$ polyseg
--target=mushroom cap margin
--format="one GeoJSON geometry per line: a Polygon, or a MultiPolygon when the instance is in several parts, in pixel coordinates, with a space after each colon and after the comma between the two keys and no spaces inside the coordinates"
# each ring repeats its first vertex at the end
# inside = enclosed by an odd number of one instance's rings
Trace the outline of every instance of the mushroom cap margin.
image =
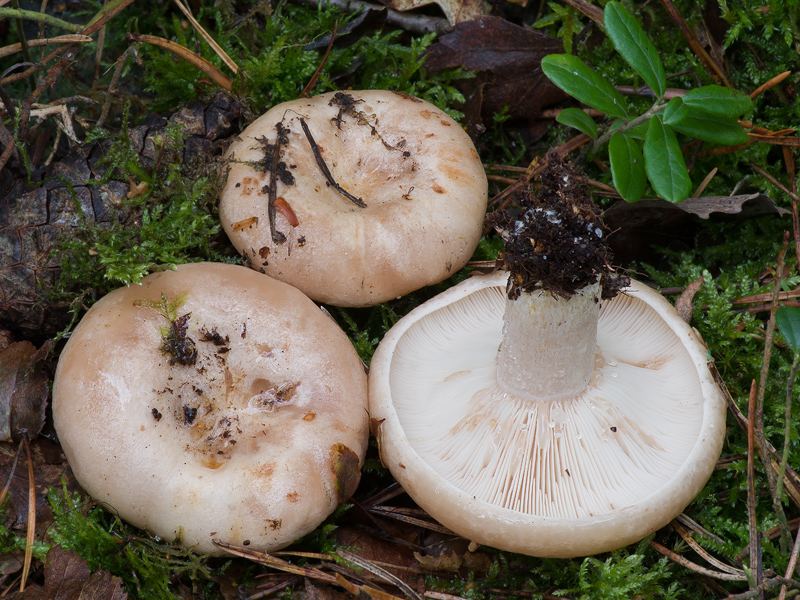
{"type": "Polygon", "coordinates": [[[390,300],[450,277],[470,259],[481,236],[489,189],[482,164],[468,135],[456,121],[431,104],[406,94],[381,90],[347,91],[358,101],[354,108],[369,117],[368,126],[345,114],[340,128],[335,124],[338,108],[330,105],[334,92],[279,104],[253,122],[229,148],[230,163],[227,183],[220,195],[220,221],[236,249],[250,259],[253,268],[297,287],[314,300],[340,306],[367,306],[390,300]],[[282,146],[282,158],[295,181],[291,185],[277,184],[277,196],[283,198],[297,218],[295,227],[280,210],[276,217],[277,229],[286,235],[287,241],[279,245],[271,240],[266,191],[270,174],[242,161],[262,161],[265,155],[262,137],[274,144],[277,121],[289,129],[287,145],[282,146]],[[298,121],[303,116],[336,183],[366,203],[366,208],[359,208],[326,182],[298,121]]]}
{"type": "Polygon", "coordinates": [[[362,365],[347,336],[315,304],[293,287],[240,266],[201,262],[144,277],[141,284],[115,290],[96,303],[78,325],[62,353],[54,381],[53,410],[57,433],[76,477],[89,494],[118,516],[165,539],[177,539],[201,553],[221,554],[212,539],[274,551],[314,529],[353,490],[367,446],[366,379],[362,365]],[[171,364],[160,348],[165,320],[154,308],[134,305],[134,301],[157,301],[163,291],[170,298],[189,292],[177,315],[189,313],[188,334],[195,342],[198,356],[196,365],[171,364]],[[203,329],[215,340],[201,341],[203,329]]]}
{"type": "Polygon", "coordinates": [[[635,281],[624,293],[644,303],[668,325],[682,343],[695,368],[702,397],[703,412],[695,442],[669,481],[647,493],[635,504],[592,516],[566,519],[532,514],[502,508],[473,495],[445,480],[415,449],[404,431],[392,400],[391,369],[398,343],[418,320],[466,297],[490,288],[505,290],[507,274],[499,272],[488,276],[476,276],[450,289],[417,308],[397,323],[384,338],[373,358],[370,373],[370,410],[374,430],[378,431],[382,459],[412,498],[442,524],[468,539],[504,550],[544,557],[562,558],[589,555],[618,548],[637,541],[665,525],[683,510],[701,490],[714,468],[722,446],[726,415],[724,399],[707,366],[707,350],[694,332],[675,312],[673,307],[655,291],[635,281]]]}

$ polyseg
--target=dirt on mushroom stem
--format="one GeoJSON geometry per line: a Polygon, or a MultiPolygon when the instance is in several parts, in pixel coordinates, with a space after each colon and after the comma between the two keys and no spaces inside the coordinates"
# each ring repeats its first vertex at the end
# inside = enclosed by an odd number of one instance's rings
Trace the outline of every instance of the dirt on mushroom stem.
{"type": "Polygon", "coordinates": [[[605,227],[599,216],[600,211],[589,196],[584,174],[578,167],[552,151],[547,156],[547,166],[540,177],[541,186],[535,195],[530,187],[516,194],[517,208],[497,212],[489,216],[490,222],[505,241],[505,248],[499,257],[503,267],[511,273],[508,290],[509,298],[515,300],[521,293],[542,289],[567,299],[587,286],[600,281],[603,299],[610,299],[631,282],[627,276],[616,274],[610,266],[612,255],[605,238],[605,227]]]}

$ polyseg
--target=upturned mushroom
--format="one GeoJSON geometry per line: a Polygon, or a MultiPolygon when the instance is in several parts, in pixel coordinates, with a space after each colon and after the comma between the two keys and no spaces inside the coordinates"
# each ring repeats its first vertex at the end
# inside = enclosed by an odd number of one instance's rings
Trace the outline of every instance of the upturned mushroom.
{"type": "Polygon", "coordinates": [[[53,416],[61,445],[80,484],[104,507],[135,525],[168,540],[176,539],[200,553],[219,553],[214,540],[269,551],[283,547],[313,529],[354,492],[367,444],[366,374],[348,338],[315,304],[293,287],[240,266],[210,263],[184,265],[145,277],[139,285],[114,290],[94,305],[78,325],[60,356],[53,388],[53,416]]]}
{"type": "Polygon", "coordinates": [[[725,429],[725,402],[707,366],[707,351],[699,337],[658,293],[638,282],[629,282],[610,273],[598,211],[584,195],[577,173],[552,154],[540,195],[520,198],[521,210],[501,214],[494,223],[507,242],[502,259],[508,271],[470,278],[413,310],[388,332],[374,355],[369,376],[371,417],[384,463],[413,499],[441,523],[470,540],[505,550],[545,557],[574,557],[612,550],[642,539],[676,517],[705,485],[719,456],[725,429]]]}
{"type": "Polygon", "coordinates": [[[433,105],[406,94],[389,91],[351,91],[326,94],[279,104],[248,126],[228,150],[230,170],[220,198],[220,220],[231,241],[250,267],[296,286],[314,300],[341,306],[365,306],[383,302],[446,279],[469,261],[482,233],[488,190],[484,169],[471,141],[459,124],[433,105]]]}

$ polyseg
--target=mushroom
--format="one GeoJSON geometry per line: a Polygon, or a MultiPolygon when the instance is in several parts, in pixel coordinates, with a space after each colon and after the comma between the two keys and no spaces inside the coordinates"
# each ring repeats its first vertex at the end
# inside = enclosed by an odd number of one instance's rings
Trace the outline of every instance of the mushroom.
{"type": "Polygon", "coordinates": [[[314,300],[341,306],[364,306],[380,303],[446,279],[468,262],[481,236],[488,192],[486,176],[471,140],[457,122],[431,104],[403,93],[388,91],[355,91],[329,93],[279,104],[253,122],[229,148],[230,170],[220,198],[220,220],[230,240],[252,268],[298,287],[314,300]]]}
{"type": "Polygon", "coordinates": [[[681,513],[706,483],[717,462],[725,429],[725,402],[707,365],[707,350],[699,337],[660,295],[641,283],[621,281],[608,272],[600,222],[572,171],[551,155],[552,167],[542,187],[555,186],[535,199],[521,198],[522,210],[494,219],[507,244],[502,259],[510,271],[472,277],[414,309],[387,333],[373,357],[369,378],[371,418],[383,461],[412,498],[442,524],[470,540],[505,550],[545,557],[575,557],[616,549],[647,536],[681,513]]]}
{"type": "Polygon", "coordinates": [[[220,553],[214,540],[271,551],[285,546],[315,528],[356,489],[367,443],[366,374],[347,336],[310,300],[293,287],[240,266],[199,262],[145,277],[139,286],[122,287],[106,295],[87,312],[64,348],[58,364],[53,391],[53,416],[61,445],[81,486],[108,510],[162,538],[176,539],[200,553],[220,553]]]}

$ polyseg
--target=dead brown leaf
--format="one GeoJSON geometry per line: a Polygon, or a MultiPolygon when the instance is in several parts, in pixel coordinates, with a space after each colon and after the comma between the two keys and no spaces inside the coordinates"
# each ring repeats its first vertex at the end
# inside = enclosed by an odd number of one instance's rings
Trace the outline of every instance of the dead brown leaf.
{"type": "Polygon", "coordinates": [[[40,588],[35,586],[27,588],[24,592],[10,595],[11,600],[40,600],[44,598],[51,600],[127,600],[128,596],[122,586],[122,580],[106,571],[91,572],[84,560],[75,554],[65,550],[58,546],[53,546],[47,554],[44,575],[44,585],[40,588]]]}
{"type": "Polygon", "coordinates": [[[18,441],[24,436],[33,439],[38,435],[44,424],[46,403],[49,395],[49,378],[41,369],[41,363],[48,350],[38,352],[33,344],[27,341],[13,343],[0,352],[0,441],[18,441]]]}
{"type": "Polygon", "coordinates": [[[507,106],[507,114],[514,119],[529,119],[532,113],[541,111],[543,107],[565,100],[567,96],[547,79],[541,69],[541,59],[548,54],[563,52],[561,41],[529,28],[515,25],[499,17],[481,16],[473,20],[458,24],[452,32],[440,38],[427,52],[425,66],[432,70],[459,67],[480,73],[477,78],[468,81],[472,88],[465,93],[471,97],[477,94],[480,115],[486,121],[507,106]]]}
{"type": "Polygon", "coordinates": [[[689,323],[691,320],[694,306],[693,301],[693,297],[701,287],[704,281],[703,275],[696,280],[690,283],[681,294],[675,302],[675,307],[678,313],[685,322],[689,323]]]}
{"type": "Polygon", "coordinates": [[[403,12],[434,3],[439,4],[450,24],[453,25],[474,19],[482,15],[485,15],[487,6],[483,0],[380,0],[382,4],[395,10],[403,12]]]}
{"type": "Polygon", "coordinates": [[[612,232],[608,239],[617,262],[624,264],[636,258],[647,262],[648,258],[641,255],[643,249],[652,245],[669,245],[681,240],[689,240],[693,234],[693,226],[690,216],[707,219],[714,215],[730,219],[748,219],[767,215],[784,216],[792,213],[777,206],[767,195],[757,193],[732,196],[709,196],[687,199],[679,203],[673,203],[660,199],[646,199],[633,203],[621,201],[613,205],[603,213],[603,220],[612,232]]]}

